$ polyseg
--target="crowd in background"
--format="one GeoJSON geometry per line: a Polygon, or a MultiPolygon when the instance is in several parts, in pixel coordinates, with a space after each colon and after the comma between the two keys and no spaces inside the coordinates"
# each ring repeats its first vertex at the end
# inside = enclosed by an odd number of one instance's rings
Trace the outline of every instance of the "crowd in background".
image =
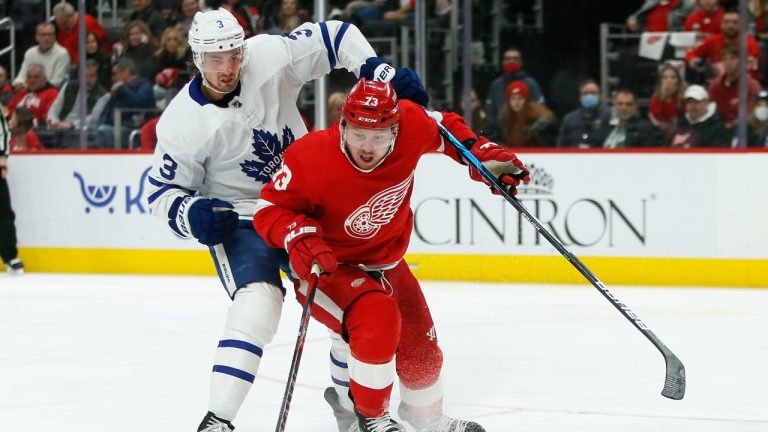
{"type": "MultiPolygon", "coordinates": [[[[535,78],[526,72],[523,50],[509,46],[500,53],[501,69],[485,94],[470,93],[473,129],[504,145],[512,147],[568,147],[591,148],[658,147],[732,147],[735,121],[738,114],[739,58],[738,43],[739,16],[729,1],[707,0],[647,0],[627,20],[628,31],[697,31],[702,40],[688,51],[683,62],[659,63],[657,73],[657,84],[649,103],[642,107],[634,90],[627,88],[614,91],[610,100],[601,100],[599,82],[587,79],[571,91],[579,94],[580,107],[559,118],[546,106],[545,93],[535,78]]],[[[86,26],[85,119],[87,148],[140,148],[151,152],[155,143],[154,127],[163,109],[190,78],[187,66],[190,56],[186,37],[194,14],[202,9],[198,0],[130,0],[131,10],[119,36],[110,38],[100,22],[87,13],[83,18],[86,26]]],[[[13,150],[77,149],[81,147],[79,81],[77,28],[81,17],[69,2],[53,5],[52,19],[35,25],[35,44],[26,49],[17,75],[11,83],[7,70],[0,65],[0,103],[10,122],[13,150]]],[[[226,7],[238,20],[249,36],[261,33],[288,35],[298,25],[312,19],[311,3],[298,0],[267,0],[259,1],[223,0],[205,7],[226,7]]],[[[358,24],[364,33],[382,23],[412,19],[414,0],[330,1],[327,19],[339,19],[358,24]]],[[[764,51],[757,39],[750,34],[747,63],[748,75],[749,147],[768,147],[768,93],[762,90],[764,51]]],[[[752,31],[765,31],[768,1],[751,0],[752,31]]],[[[429,0],[428,12],[432,18],[446,15],[452,7],[450,0],[429,0]]],[[[331,119],[335,105],[330,103],[331,119]]]]}

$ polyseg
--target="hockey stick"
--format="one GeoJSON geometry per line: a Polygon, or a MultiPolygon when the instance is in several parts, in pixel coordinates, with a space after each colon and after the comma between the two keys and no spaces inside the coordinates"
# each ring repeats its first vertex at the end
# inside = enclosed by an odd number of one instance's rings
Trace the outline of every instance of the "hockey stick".
{"type": "Polygon", "coordinates": [[[278,432],[284,432],[288,413],[296,381],[305,341],[313,303],[321,271],[317,263],[313,264],[311,272],[315,275],[315,279],[307,291],[306,298],[302,313],[298,335],[289,372],[279,416],[275,431],[278,432]]]}
{"type": "Polygon", "coordinates": [[[662,395],[671,399],[678,400],[683,398],[685,391],[685,370],[683,364],[672,352],[628,306],[620,300],[573,254],[534,217],[519,200],[512,195],[488,169],[441,124],[437,123],[441,134],[454,147],[464,160],[472,166],[530,223],[565,258],[642,333],[646,336],[655,347],[660,351],[664,358],[666,366],[666,377],[662,395]]]}

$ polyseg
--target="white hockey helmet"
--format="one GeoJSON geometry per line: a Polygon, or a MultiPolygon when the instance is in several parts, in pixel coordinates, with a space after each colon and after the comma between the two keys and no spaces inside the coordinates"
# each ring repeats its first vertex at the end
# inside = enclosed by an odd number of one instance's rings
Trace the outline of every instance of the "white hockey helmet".
{"type": "Polygon", "coordinates": [[[245,43],[245,32],[236,19],[228,10],[222,8],[204,12],[197,12],[193,19],[188,38],[190,46],[193,52],[197,53],[226,51],[243,46],[245,43]]]}

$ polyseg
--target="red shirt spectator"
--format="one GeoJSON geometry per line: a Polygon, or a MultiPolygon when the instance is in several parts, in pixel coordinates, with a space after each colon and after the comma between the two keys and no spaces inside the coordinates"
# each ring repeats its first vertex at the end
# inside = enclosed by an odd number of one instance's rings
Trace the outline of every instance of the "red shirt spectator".
{"type": "Polygon", "coordinates": [[[660,69],[656,87],[652,95],[649,107],[649,114],[652,122],[663,130],[667,130],[671,126],[677,121],[678,114],[683,111],[685,84],[680,70],[674,64],[666,63],[660,69]]]}
{"type": "MultiPolygon", "coordinates": [[[[724,74],[714,79],[711,83],[708,90],[710,100],[716,103],[717,111],[723,116],[726,126],[730,127],[734,121],[738,117],[739,97],[739,55],[737,50],[730,48],[725,48],[722,54],[724,69],[724,74]]],[[[750,113],[756,104],[761,87],[758,81],[748,76],[747,109],[750,113]]]]}
{"type": "Polygon", "coordinates": [[[679,105],[677,101],[673,99],[663,100],[653,95],[650,102],[649,108],[649,112],[653,121],[660,123],[672,123],[677,119],[679,112],[679,105]]]}
{"type": "MultiPolygon", "coordinates": [[[[698,44],[687,51],[685,57],[687,64],[691,67],[695,67],[703,60],[709,60],[712,65],[718,68],[722,68],[721,61],[721,53],[725,47],[730,47],[738,49],[739,43],[738,37],[739,33],[739,17],[738,13],[732,12],[725,13],[721,22],[722,33],[710,35],[698,44]]],[[[759,67],[760,48],[754,37],[748,33],[748,62],[747,67],[751,76],[755,78],[760,78],[759,67]]]]}
{"type": "Polygon", "coordinates": [[[30,130],[25,134],[25,138],[23,144],[19,143],[16,136],[12,136],[9,142],[10,148],[14,151],[41,151],[45,150],[45,148],[40,141],[38,136],[34,130],[30,130]]]}
{"type": "Polygon", "coordinates": [[[718,5],[717,0],[699,0],[700,7],[689,15],[686,20],[683,29],[685,31],[694,31],[704,33],[722,33],[721,23],[724,13],[724,9],[718,5]],[[711,3],[715,7],[710,6],[711,3]]]}
{"type": "Polygon", "coordinates": [[[651,32],[665,32],[669,31],[669,13],[678,6],[680,0],[662,0],[649,12],[646,18],[646,31],[651,32]]]}
{"type": "MultiPolygon", "coordinates": [[[[58,27],[57,42],[68,50],[72,64],[76,64],[79,58],[78,49],[78,43],[79,15],[69,3],[63,2],[58,4],[53,8],[54,18],[58,27]]],[[[90,32],[95,34],[105,52],[110,53],[113,50],[104,30],[95,17],[85,14],[85,23],[86,33],[90,32]]]]}
{"type": "Polygon", "coordinates": [[[160,116],[157,116],[147,121],[141,128],[140,135],[140,151],[143,152],[152,153],[154,150],[158,141],[156,129],[157,123],[159,122],[160,116]]]}
{"type": "Polygon", "coordinates": [[[27,88],[16,93],[8,106],[10,116],[16,107],[25,107],[32,112],[37,125],[44,125],[46,121],[48,112],[51,105],[58,95],[59,90],[46,81],[42,66],[37,65],[33,65],[28,68],[27,75],[27,88]]]}

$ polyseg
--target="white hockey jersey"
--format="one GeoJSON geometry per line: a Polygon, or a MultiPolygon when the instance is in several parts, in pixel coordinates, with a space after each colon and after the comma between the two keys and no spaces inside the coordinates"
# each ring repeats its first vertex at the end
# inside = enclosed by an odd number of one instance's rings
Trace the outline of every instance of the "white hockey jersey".
{"type": "Polygon", "coordinates": [[[248,61],[242,70],[238,88],[219,102],[210,102],[201,93],[201,79],[199,75],[186,85],[167,107],[157,125],[158,141],[149,178],[149,206],[151,213],[168,220],[172,229],[180,236],[190,237],[191,233],[176,224],[178,207],[185,197],[197,195],[209,198],[218,198],[232,203],[241,219],[251,220],[261,190],[282,163],[282,153],[289,144],[307,133],[296,104],[300,89],[307,82],[328,73],[332,68],[343,67],[359,76],[360,66],[376,53],[354,25],[337,21],[303,24],[288,36],[258,35],[246,40],[248,61]]]}

